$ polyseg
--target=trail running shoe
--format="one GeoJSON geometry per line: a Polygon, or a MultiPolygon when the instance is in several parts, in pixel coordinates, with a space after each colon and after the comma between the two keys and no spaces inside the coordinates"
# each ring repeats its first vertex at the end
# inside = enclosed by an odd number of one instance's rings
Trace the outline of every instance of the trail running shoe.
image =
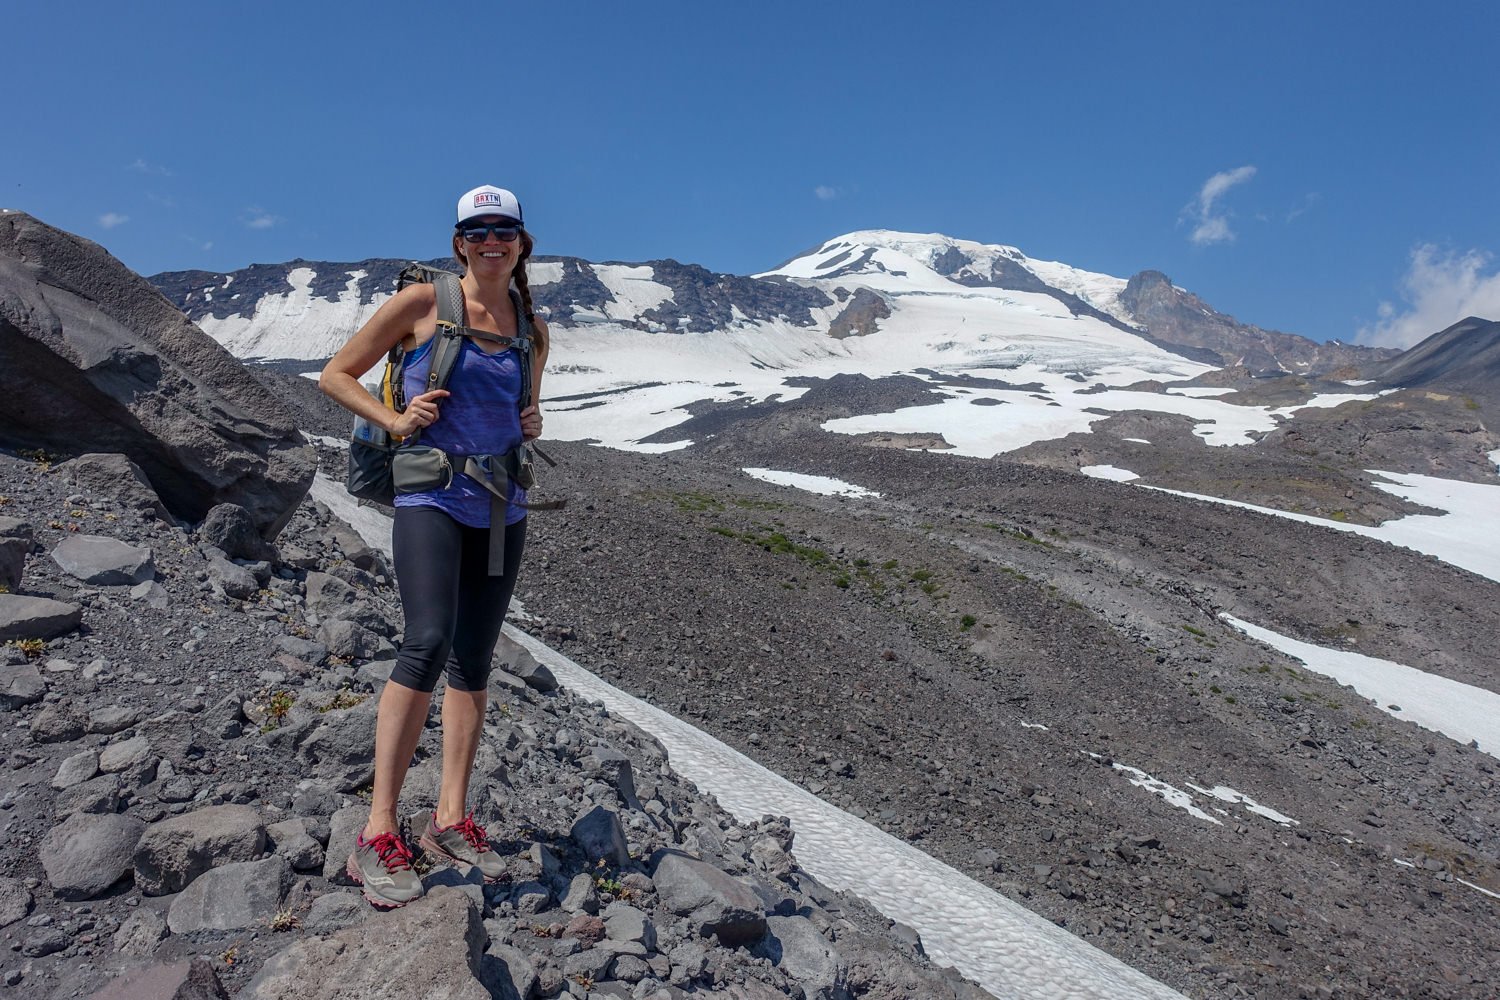
{"type": "Polygon", "coordinates": [[[424,889],[420,878],[414,868],[414,855],[404,840],[397,833],[381,833],[367,841],[362,835],[358,836],[355,849],[350,855],[346,869],[349,876],[362,887],[363,896],[376,908],[389,909],[402,906],[423,895],[424,889]]]}
{"type": "Polygon", "coordinates": [[[501,858],[492,848],[482,827],[474,822],[472,812],[450,827],[438,827],[435,811],[431,814],[425,830],[418,842],[422,849],[435,857],[472,866],[480,870],[486,882],[493,883],[503,881],[508,877],[501,858]]]}

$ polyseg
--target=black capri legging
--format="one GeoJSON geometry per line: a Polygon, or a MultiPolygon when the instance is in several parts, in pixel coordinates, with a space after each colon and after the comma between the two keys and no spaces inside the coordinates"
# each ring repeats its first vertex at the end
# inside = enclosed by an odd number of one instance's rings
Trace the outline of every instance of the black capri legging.
{"type": "Polygon", "coordinates": [[[405,618],[405,632],[390,681],[424,692],[432,692],[446,664],[448,686],[461,690],[482,692],[486,687],[492,658],[516,582],[526,535],[526,519],[505,527],[504,574],[488,576],[489,529],[465,527],[440,509],[404,506],[395,510],[392,544],[395,570],[405,618]]]}

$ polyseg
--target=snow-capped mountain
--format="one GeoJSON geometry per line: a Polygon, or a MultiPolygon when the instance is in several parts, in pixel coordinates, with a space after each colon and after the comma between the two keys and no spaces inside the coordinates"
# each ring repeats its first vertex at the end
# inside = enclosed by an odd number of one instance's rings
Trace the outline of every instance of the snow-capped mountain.
{"type": "MultiPolygon", "coordinates": [[[[761,333],[769,342],[751,354],[778,353],[787,328],[834,340],[867,335],[887,326],[920,338],[941,330],[951,346],[985,344],[975,356],[1001,359],[996,340],[1012,340],[1015,355],[1083,366],[1140,349],[1150,358],[1170,353],[1204,363],[1309,373],[1384,359],[1390,352],[1313,341],[1246,325],[1216,311],[1154,270],[1127,279],[1029,257],[1016,247],[956,239],[942,235],[873,230],[846,234],[756,276],[729,275],[670,260],[595,263],[571,257],[537,257],[529,266],[533,293],[555,328],[656,334],[761,333]]],[[[391,294],[403,260],[371,259],[347,264],[296,260],[283,264],[257,264],[226,275],[201,271],[167,272],[152,279],[167,296],[211,335],[242,358],[325,359],[391,294]]]]}

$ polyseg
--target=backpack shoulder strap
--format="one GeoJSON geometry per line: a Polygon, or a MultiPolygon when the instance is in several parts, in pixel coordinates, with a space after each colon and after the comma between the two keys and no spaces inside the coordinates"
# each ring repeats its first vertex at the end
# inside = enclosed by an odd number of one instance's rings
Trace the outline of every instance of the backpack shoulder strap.
{"type": "Polygon", "coordinates": [[[437,272],[431,276],[436,294],[438,314],[430,371],[423,391],[431,391],[445,387],[454,368],[462,345],[466,316],[462,290],[457,276],[447,272],[437,272]]]}

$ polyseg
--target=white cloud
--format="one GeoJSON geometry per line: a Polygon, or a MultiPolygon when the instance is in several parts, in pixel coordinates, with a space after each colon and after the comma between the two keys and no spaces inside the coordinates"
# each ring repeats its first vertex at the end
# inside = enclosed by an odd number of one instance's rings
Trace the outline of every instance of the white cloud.
{"type": "Polygon", "coordinates": [[[134,162],[128,165],[128,169],[145,174],[166,177],[172,176],[172,171],[164,166],[149,163],[142,158],[137,158],[134,162]]]}
{"type": "Polygon", "coordinates": [[[240,221],[248,228],[259,230],[269,229],[279,224],[283,221],[280,217],[268,212],[261,208],[252,206],[245,209],[240,221]]]}
{"type": "Polygon", "coordinates": [[[1482,250],[1472,249],[1463,253],[1442,250],[1430,243],[1412,249],[1409,267],[1399,284],[1402,306],[1383,300],[1377,308],[1377,323],[1361,327],[1356,339],[1361,343],[1373,346],[1406,348],[1466,317],[1473,316],[1494,320],[1500,319],[1500,270],[1495,269],[1492,255],[1482,250]]]}
{"type": "Polygon", "coordinates": [[[1229,213],[1220,206],[1219,202],[1230,189],[1253,178],[1258,170],[1254,165],[1248,165],[1214,174],[1203,185],[1194,201],[1184,210],[1183,217],[1194,222],[1194,227],[1190,237],[1192,243],[1201,246],[1234,240],[1235,236],[1229,225],[1229,213]]]}
{"type": "Polygon", "coordinates": [[[842,196],[843,192],[841,188],[827,185],[818,185],[814,190],[815,196],[821,200],[832,200],[842,196]]]}
{"type": "Polygon", "coordinates": [[[99,225],[106,229],[112,229],[129,221],[129,217],[123,214],[114,212],[107,212],[98,218],[99,225]]]}
{"type": "Polygon", "coordinates": [[[1285,221],[1289,223],[1311,210],[1320,201],[1321,197],[1319,193],[1315,192],[1310,192],[1304,198],[1302,204],[1292,209],[1287,213],[1285,221]]]}

